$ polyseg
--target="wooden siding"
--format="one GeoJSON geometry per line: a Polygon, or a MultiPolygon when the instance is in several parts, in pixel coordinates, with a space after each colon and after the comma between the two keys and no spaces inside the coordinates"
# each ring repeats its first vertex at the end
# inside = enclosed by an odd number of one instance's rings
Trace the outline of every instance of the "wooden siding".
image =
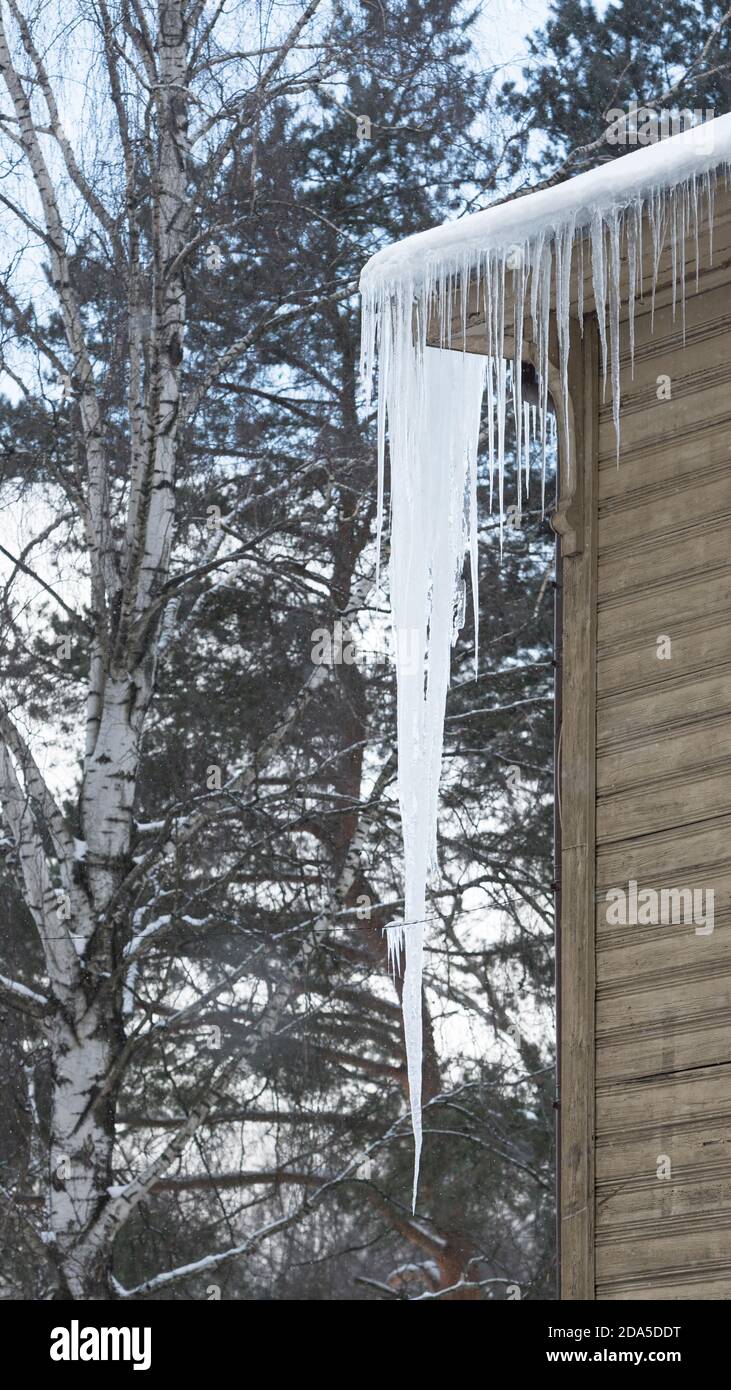
{"type": "Polygon", "coordinates": [[[631,375],[626,324],[623,331],[621,454],[618,468],[610,404],[599,409],[596,707],[596,1001],[595,1296],[599,1299],[731,1299],[731,303],[728,220],[721,208],[714,269],[703,274],[698,294],[689,284],[684,340],[682,314],[673,315],[668,288],[661,293],[652,329],[649,304],[638,314],[634,380],[631,375]],[[711,935],[697,935],[693,924],[608,925],[606,891],[634,879],[642,887],[715,890],[715,926],[711,935]],[[658,399],[658,378],[670,377],[671,400],[658,399]],[[658,638],[671,639],[670,660],[658,659],[658,638]]]}

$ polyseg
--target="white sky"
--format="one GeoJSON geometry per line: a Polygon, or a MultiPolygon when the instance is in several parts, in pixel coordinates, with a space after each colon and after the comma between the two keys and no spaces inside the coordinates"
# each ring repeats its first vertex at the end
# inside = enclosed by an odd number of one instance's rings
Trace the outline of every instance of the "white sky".
{"type": "Polygon", "coordinates": [[[476,45],[485,67],[497,64],[506,65],[505,78],[519,80],[521,67],[527,52],[527,36],[544,23],[549,9],[547,0],[487,0],[476,30],[479,37],[476,45]]]}

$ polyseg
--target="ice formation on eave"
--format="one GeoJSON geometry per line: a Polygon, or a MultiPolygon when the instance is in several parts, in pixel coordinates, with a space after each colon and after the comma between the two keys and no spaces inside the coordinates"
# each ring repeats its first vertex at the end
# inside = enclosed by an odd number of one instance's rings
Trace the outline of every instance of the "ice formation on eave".
{"type": "Polygon", "coordinates": [[[549,317],[555,309],[563,400],[567,404],[571,265],[578,256],[578,319],[583,320],[583,267],[588,256],[601,339],[604,380],[610,375],[615,427],[619,442],[620,269],[627,262],[630,353],[634,351],[634,305],[644,293],[642,278],[643,230],[652,244],[652,304],[660,256],[668,244],[672,251],[673,313],[678,299],[684,315],[686,236],[694,241],[697,278],[702,223],[711,228],[717,172],[731,168],[731,118],[731,114],[603,165],[566,182],[407,239],[376,254],[364,268],[360,283],[363,313],[361,367],[367,402],[378,361],[378,551],[382,535],[385,449],[388,434],[391,471],[391,535],[390,582],[398,687],[398,784],[405,854],[404,926],[388,928],[391,959],[404,955],[403,1010],[415,1152],[414,1197],[415,1202],[421,1145],[422,967],[428,873],[435,872],[438,793],[456,594],[461,589],[465,546],[469,549],[475,625],[477,631],[476,476],[480,413],[487,388],[490,491],[496,470],[502,524],[507,402],[515,414],[517,460],[522,463],[528,454],[528,415],[521,403],[521,371],[510,372],[505,356],[507,319],[510,339],[522,344],[529,325],[537,359],[540,431],[545,455],[547,427],[549,317]],[[484,356],[449,350],[452,321],[459,312],[465,332],[469,286],[474,285],[485,324],[484,356]],[[427,346],[427,332],[433,343],[435,322],[440,347],[427,346]]]}

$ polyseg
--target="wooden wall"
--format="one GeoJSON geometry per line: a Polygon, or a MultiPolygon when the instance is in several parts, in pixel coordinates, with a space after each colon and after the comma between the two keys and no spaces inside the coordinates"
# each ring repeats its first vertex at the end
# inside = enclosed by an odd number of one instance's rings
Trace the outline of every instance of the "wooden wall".
{"type": "Polygon", "coordinates": [[[621,450],[618,468],[610,404],[600,406],[596,479],[596,799],[594,1276],[597,1299],[731,1299],[731,274],[729,200],[722,198],[716,219],[714,269],[705,260],[698,293],[689,285],[684,338],[681,312],[673,318],[667,286],[660,295],[652,331],[649,303],[637,317],[635,371],[631,377],[626,323],[623,341],[621,450]],[[633,879],[642,887],[715,890],[715,926],[711,935],[697,934],[692,924],[608,925],[606,892],[633,879]]]}

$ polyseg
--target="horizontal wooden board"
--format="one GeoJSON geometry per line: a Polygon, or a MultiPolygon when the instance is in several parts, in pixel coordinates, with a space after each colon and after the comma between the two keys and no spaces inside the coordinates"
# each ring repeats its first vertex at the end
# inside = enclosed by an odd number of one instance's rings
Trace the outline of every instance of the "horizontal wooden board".
{"type": "Polygon", "coordinates": [[[676,674],[676,651],[671,650],[671,661],[660,661],[655,656],[650,678],[640,690],[633,686],[625,688],[599,699],[597,706],[597,747],[602,752],[617,744],[661,734],[673,734],[691,728],[695,723],[727,713],[731,719],[731,662],[718,662],[716,644],[712,643],[707,659],[710,666],[706,670],[695,668],[689,672],[676,674]]]}
{"type": "Polygon", "coordinates": [[[687,1301],[692,1300],[717,1301],[728,1300],[731,1287],[731,1263],[727,1263],[720,1268],[716,1265],[696,1267],[690,1271],[685,1265],[655,1278],[615,1280],[611,1283],[600,1280],[596,1286],[596,1299],[610,1301],[624,1300],[641,1301],[687,1301]]]}
{"type": "Polygon", "coordinates": [[[598,488],[601,506],[609,499],[626,497],[634,493],[640,501],[644,492],[648,498],[658,494],[662,486],[673,487],[677,481],[693,477],[696,469],[722,465],[729,457],[729,426],[731,422],[731,401],[716,400],[714,413],[710,416],[699,411],[694,418],[672,432],[664,427],[656,429],[632,448],[626,438],[622,444],[621,462],[617,463],[613,437],[607,440],[605,453],[600,463],[598,488]]]}
{"type": "MultiPolygon", "coordinates": [[[[596,1011],[598,1037],[612,1044],[642,1031],[660,1037],[672,1030],[704,1031],[709,1020],[727,1018],[731,1021],[731,960],[727,959],[724,967],[719,963],[713,971],[694,969],[659,972],[655,983],[640,978],[631,985],[627,982],[622,990],[598,988],[596,1011]]],[[[725,1060],[731,1040],[730,1032],[724,1047],[709,1059],[714,1063],[725,1060]]]]}
{"type": "Polygon", "coordinates": [[[652,883],[684,882],[689,875],[722,872],[730,863],[731,815],[725,815],[700,824],[677,828],[619,843],[600,846],[597,855],[597,894],[604,894],[607,889],[631,878],[652,883]]]}
{"type": "Polygon", "coordinates": [[[706,574],[695,574],[682,581],[661,579],[647,584],[641,592],[612,596],[598,599],[597,638],[599,647],[620,640],[631,632],[633,642],[639,646],[644,641],[655,647],[655,659],[657,659],[657,637],[667,634],[672,638],[676,626],[702,621],[711,613],[727,611],[731,598],[731,562],[719,568],[709,569],[706,574]]]}
{"type": "Polygon", "coordinates": [[[597,1029],[597,1083],[648,1077],[694,1068],[715,1066],[728,1057],[731,1034],[731,1004],[727,1009],[698,1011],[693,1017],[685,1015],[661,1019],[656,1025],[631,1026],[597,1029]]]}
{"type": "Polygon", "coordinates": [[[664,547],[670,551],[678,540],[711,522],[718,530],[727,526],[731,511],[731,451],[729,457],[703,467],[698,465],[682,476],[677,472],[670,486],[666,481],[650,490],[639,480],[640,485],[610,499],[600,507],[598,525],[599,551],[602,561],[618,561],[621,556],[632,558],[645,547],[651,547],[655,560],[664,547]]]}
{"type": "MultiPolygon", "coordinates": [[[[705,1273],[728,1278],[731,1271],[731,1208],[721,1211],[710,1211],[695,1218],[689,1217],[658,1224],[651,1220],[641,1224],[623,1237],[618,1233],[613,1237],[597,1237],[596,1259],[597,1285],[623,1280],[633,1283],[643,1276],[652,1280],[656,1288],[667,1281],[680,1285],[683,1278],[690,1284],[705,1273]]],[[[625,1292],[624,1297],[633,1297],[633,1293],[625,1292]]]]}
{"type": "Polygon", "coordinates": [[[693,927],[682,924],[667,927],[652,941],[646,928],[643,941],[635,946],[616,946],[598,951],[597,962],[603,978],[597,989],[597,1002],[603,1009],[605,1004],[616,1006],[617,1000],[630,1001],[641,993],[662,997],[663,991],[672,990],[679,999],[686,1000],[692,982],[700,992],[712,993],[714,984],[729,970],[729,943],[731,939],[731,924],[728,917],[724,923],[716,923],[710,936],[695,935],[693,927]]]}
{"type": "Polygon", "coordinates": [[[660,728],[649,734],[642,730],[623,738],[614,736],[599,746],[597,784],[601,795],[617,790],[646,785],[651,780],[673,781],[678,777],[705,769],[723,770],[725,758],[731,758],[731,716],[725,705],[730,693],[726,691],[721,709],[687,721],[679,722],[667,728],[660,728]]]}
{"type": "MultiPolygon", "coordinates": [[[[695,975],[706,978],[723,969],[731,958],[731,893],[727,876],[709,875],[671,886],[695,888],[704,892],[703,906],[706,907],[705,891],[711,887],[714,895],[711,931],[707,935],[696,924],[682,921],[650,925],[615,925],[613,919],[608,920],[608,904],[606,898],[597,903],[596,920],[598,993],[603,996],[616,991],[630,991],[638,987],[654,988],[667,976],[679,983],[695,975]]],[[[639,888],[651,887],[658,891],[660,884],[641,884],[639,888]]],[[[620,886],[627,892],[626,880],[620,886]]]]}
{"type": "Polygon", "coordinates": [[[598,1138],[596,1151],[597,1205],[597,1221],[605,1226],[648,1211],[663,1214],[677,1214],[698,1208],[699,1202],[686,1190],[696,1178],[697,1183],[731,1183],[731,1107],[717,1116],[705,1116],[694,1124],[676,1125],[665,1117],[662,1126],[651,1133],[645,1133],[612,1141],[598,1138]]]}
{"type": "Polygon", "coordinates": [[[731,627],[728,610],[721,601],[713,605],[709,594],[706,612],[700,617],[682,621],[676,615],[672,616],[670,660],[658,659],[657,631],[617,629],[613,638],[606,637],[597,655],[597,685],[599,696],[599,719],[605,697],[611,696],[630,701],[636,698],[652,700],[671,688],[674,681],[680,680],[698,689],[698,677],[722,672],[731,659],[731,627]]]}
{"type": "Polygon", "coordinates": [[[647,1146],[645,1150],[645,1168],[633,1173],[601,1177],[601,1163],[597,1165],[596,1214],[598,1244],[618,1245],[651,1226],[658,1235],[676,1235],[697,1226],[709,1213],[731,1209],[731,1154],[723,1160],[703,1162],[697,1147],[699,1140],[695,1135],[696,1148],[688,1154],[689,1162],[683,1164],[672,1156],[675,1146],[671,1137],[660,1147],[647,1146]]]}
{"type": "Polygon", "coordinates": [[[720,816],[731,810],[731,766],[722,764],[720,771],[710,767],[673,780],[661,781],[657,779],[645,785],[611,795],[599,797],[597,803],[597,843],[626,842],[631,838],[707,822],[710,817],[720,816]]]}

